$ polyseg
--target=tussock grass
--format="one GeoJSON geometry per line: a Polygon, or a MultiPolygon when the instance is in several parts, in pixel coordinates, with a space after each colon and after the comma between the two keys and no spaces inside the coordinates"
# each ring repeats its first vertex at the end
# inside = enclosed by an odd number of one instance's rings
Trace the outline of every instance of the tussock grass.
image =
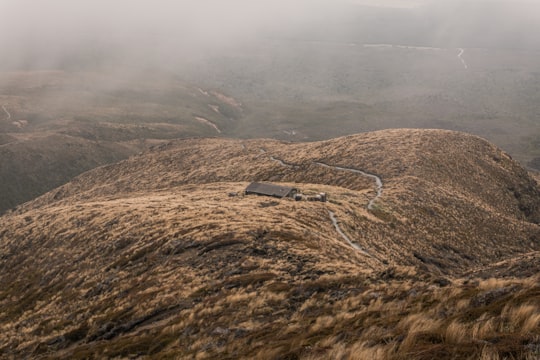
{"type": "Polygon", "coordinates": [[[538,355],[539,341],[538,225],[534,224],[536,187],[528,188],[530,179],[507,157],[492,158],[501,151],[475,137],[446,132],[408,130],[368,134],[310,144],[286,144],[273,141],[195,140],[173,143],[117,165],[97,170],[2,217],[0,236],[0,267],[11,270],[0,275],[0,354],[15,357],[97,358],[142,356],[170,358],[354,358],[399,359],[504,358],[527,359],[538,355]],[[250,180],[267,180],[329,194],[330,203],[304,202],[241,195],[250,180]],[[313,160],[377,173],[384,180],[384,191],[376,206],[387,215],[365,209],[375,190],[370,179],[313,165],[313,160]],[[333,211],[342,229],[365,253],[357,251],[340,237],[327,214],[333,211]],[[267,157],[269,153],[299,166],[301,170],[281,166],[267,157]],[[494,180],[480,189],[475,182],[487,177],[494,180]],[[386,153],[391,149],[393,156],[372,155],[386,153]]]}

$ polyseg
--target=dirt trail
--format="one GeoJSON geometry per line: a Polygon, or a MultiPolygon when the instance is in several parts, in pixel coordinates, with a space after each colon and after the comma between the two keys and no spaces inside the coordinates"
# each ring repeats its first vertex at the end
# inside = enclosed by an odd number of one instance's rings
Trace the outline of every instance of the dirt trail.
{"type": "Polygon", "coordinates": [[[465,50],[462,48],[457,49],[460,51],[458,55],[458,57],[466,70],[467,68],[468,70],[468,66],[466,62],[462,56],[464,54],[465,50]]]}
{"type": "MultiPolygon", "coordinates": [[[[367,206],[367,210],[372,210],[376,201],[382,196],[383,190],[383,183],[380,177],[374,174],[368,173],[364,171],[356,169],[337,166],[329,165],[325,163],[319,162],[314,161],[313,164],[324,167],[340,171],[345,171],[355,173],[360,175],[366,177],[370,178],[374,180],[376,185],[376,195],[369,202],[367,206]]],[[[276,162],[280,165],[284,167],[293,168],[298,168],[298,165],[286,162],[284,160],[277,158],[273,156],[269,156],[269,160],[276,162]]],[[[266,149],[260,147],[260,151],[263,155],[267,153],[266,149]]]]}
{"type": "Polygon", "coordinates": [[[216,124],[205,118],[196,116],[198,117],[195,117],[196,120],[215,129],[217,133],[221,133],[222,132],[218,127],[216,124]]]}
{"type": "MultiPolygon", "coordinates": [[[[369,201],[367,208],[369,210],[373,209],[375,201],[382,195],[383,189],[383,182],[379,176],[356,169],[329,165],[321,162],[312,162],[316,165],[340,171],[346,171],[358,174],[362,176],[370,178],[374,180],[376,184],[376,196],[369,201]]],[[[372,257],[371,255],[359,246],[351,241],[351,240],[340,227],[334,212],[328,210],[330,218],[336,230],[342,238],[356,250],[367,256],[372,257]]],[[[299,166],[295,164],[288,163],[281,159],[272,156],[268,156],[270,160],[276,162],[281,166],[289,168],[298,168],[299,166]]],[[[266,149],[260,147],[260,152],[263,154],[267,154],[266,149]]]]}
{"type": "Polygon", "coordinates": [[[269,156],[270,160],[271,160],[278,163],[279,164],[284,167],[295,168],[299,167],[298,166],[293,164],[287,163],[280,159],[278,159],[272,156],[269,156]]]}
{"type": "Polygon", "coordinates": [[[11,119],[11,115],[6,108],[5,105],[2,105],[2,108],[4,112],[5,112],[7,116],[6,120],[9,121],[11,119]]]}
{"type": "Polygon", "coordinates": [[[339,225],[337,220],[335,216],[335,213],[329,210],[329,215],[332,222],[337,231],[342,237],[342,238],[346,240],[349,245],[350,245],[356,250],[362,253],[367,256],[371,257],[372,256],[359,246],[351,241],[349,237],[345,234],[339,225]]]}
{"type": "Polygon", "coordinates": [[[369,178],[375,180],[376,186],[376,196],[370,200],[367,206],[368,210],[372,210],[376,200],[382,195],[383,189],[383,183],[380,177],[376,175],[362,171],[362,170],[355,169],[329,165],[321,162],[315,162],[315,164],[321,166],[341,171],[346,171],[356,173],[369,178]]]}

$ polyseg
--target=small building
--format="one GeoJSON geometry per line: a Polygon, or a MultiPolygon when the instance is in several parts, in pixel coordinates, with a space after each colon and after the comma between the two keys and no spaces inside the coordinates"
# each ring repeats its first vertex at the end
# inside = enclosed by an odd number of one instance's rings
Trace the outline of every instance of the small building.
{"type": "Polygon", "coordinates": [[[284,197],[294,198],[298,191],[296,188],[278,185],[267,183],[263,183],[253,182],[246,188],[245,193],[247,195],[253,194],[256,195],[269,196],[279,198],[286,198],[284,197]]]}

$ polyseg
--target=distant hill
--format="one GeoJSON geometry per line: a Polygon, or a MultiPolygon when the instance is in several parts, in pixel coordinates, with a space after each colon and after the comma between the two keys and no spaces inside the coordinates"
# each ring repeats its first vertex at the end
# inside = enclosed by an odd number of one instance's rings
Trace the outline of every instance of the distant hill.
{"type": "Polygon", "coordinates": [[[51,134],[42,136],[28,136],[24,141],[13,141],[0,147],[0,202],[2,211],[34,198],[48,191],[53,187],[59,186],[84,171],[89,170],[106,163],[116,162],[129,156],[138,148],[134,145],[124,144],[118,144],[111,142],[94,142],[71,136],[59,134],[51,134]]]}
{"type": "Polygon", "coordinates": [[[1,73],[0,80],[0,136],[0,213],[67,182],[77,175],[101,165],[115,162],[133,155],[162,140],[195,136],[207,136],[218,135],[232,126],[242,111],[241,106],[236,100],[212,89],[205,90],[185,84],[171,75],[158,72],[134,75],[120,72],[108,73],[49,71],[1,73]]]}
{"type": "Polygon", "coordinates": [[[479,137],[451,131],[402,129],[359,134],[320,142],[290,143],[271,140],[187,139],[157,145],[142,154],[111,165],[99,167],[1,217],[0,244],[0,267],[10,271],[0,274],[0,301],[3,311],[0,317],[0,355],[7,357],[68,358],[116,357],[245,358],[293,358],[320,359],[344,357],[391,359],[444,359],[502,355],[520,359],[533,359],[540,346],[537,261],[540,248],[540,190],[535,180],[503,151],[479,137]],[[293,185],[306,195],[326,192],[329,199],[327,203],[242,195],[251,180],[293,185]]]}

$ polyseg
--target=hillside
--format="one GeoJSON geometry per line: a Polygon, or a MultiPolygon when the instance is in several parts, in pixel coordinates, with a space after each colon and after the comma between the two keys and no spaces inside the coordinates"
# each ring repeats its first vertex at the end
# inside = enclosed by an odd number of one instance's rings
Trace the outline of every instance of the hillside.
{"type": "Polygon", "coordinates": [[[241,112],[241,105],[231,98],[213,89],[204,90],[181,81],[169,74],[155,71],[132,74],[119,71],[88,72],[42,71],[0,73],[0,213],[31,199],[67,182],[81,173],[102,165],[115,162],[138,153],[153,144],[176,138],[217,135],[231,127],[241,112]]]}
{"type": "Polygon", "coordinates": [[[311,143],[288,143],[271,140],[193,139],[171,141],[116,164],[100,167],[2,216],[0,268],[10,270],[0,275],[1,332],[0,353],[4,357],[69,358],[158,356],[166,358],[300,358],[446,359],[470,357],[532,359],[540,353],[540,318],[538,264],[540,245],[540,188],[527,172],[499,148],[476,136],[441,130],[388,130],[311,143]],[[242,195],[247,184],[256,180],[293,185],[306,194],[328,193],[327,203],[242,195]]]}

